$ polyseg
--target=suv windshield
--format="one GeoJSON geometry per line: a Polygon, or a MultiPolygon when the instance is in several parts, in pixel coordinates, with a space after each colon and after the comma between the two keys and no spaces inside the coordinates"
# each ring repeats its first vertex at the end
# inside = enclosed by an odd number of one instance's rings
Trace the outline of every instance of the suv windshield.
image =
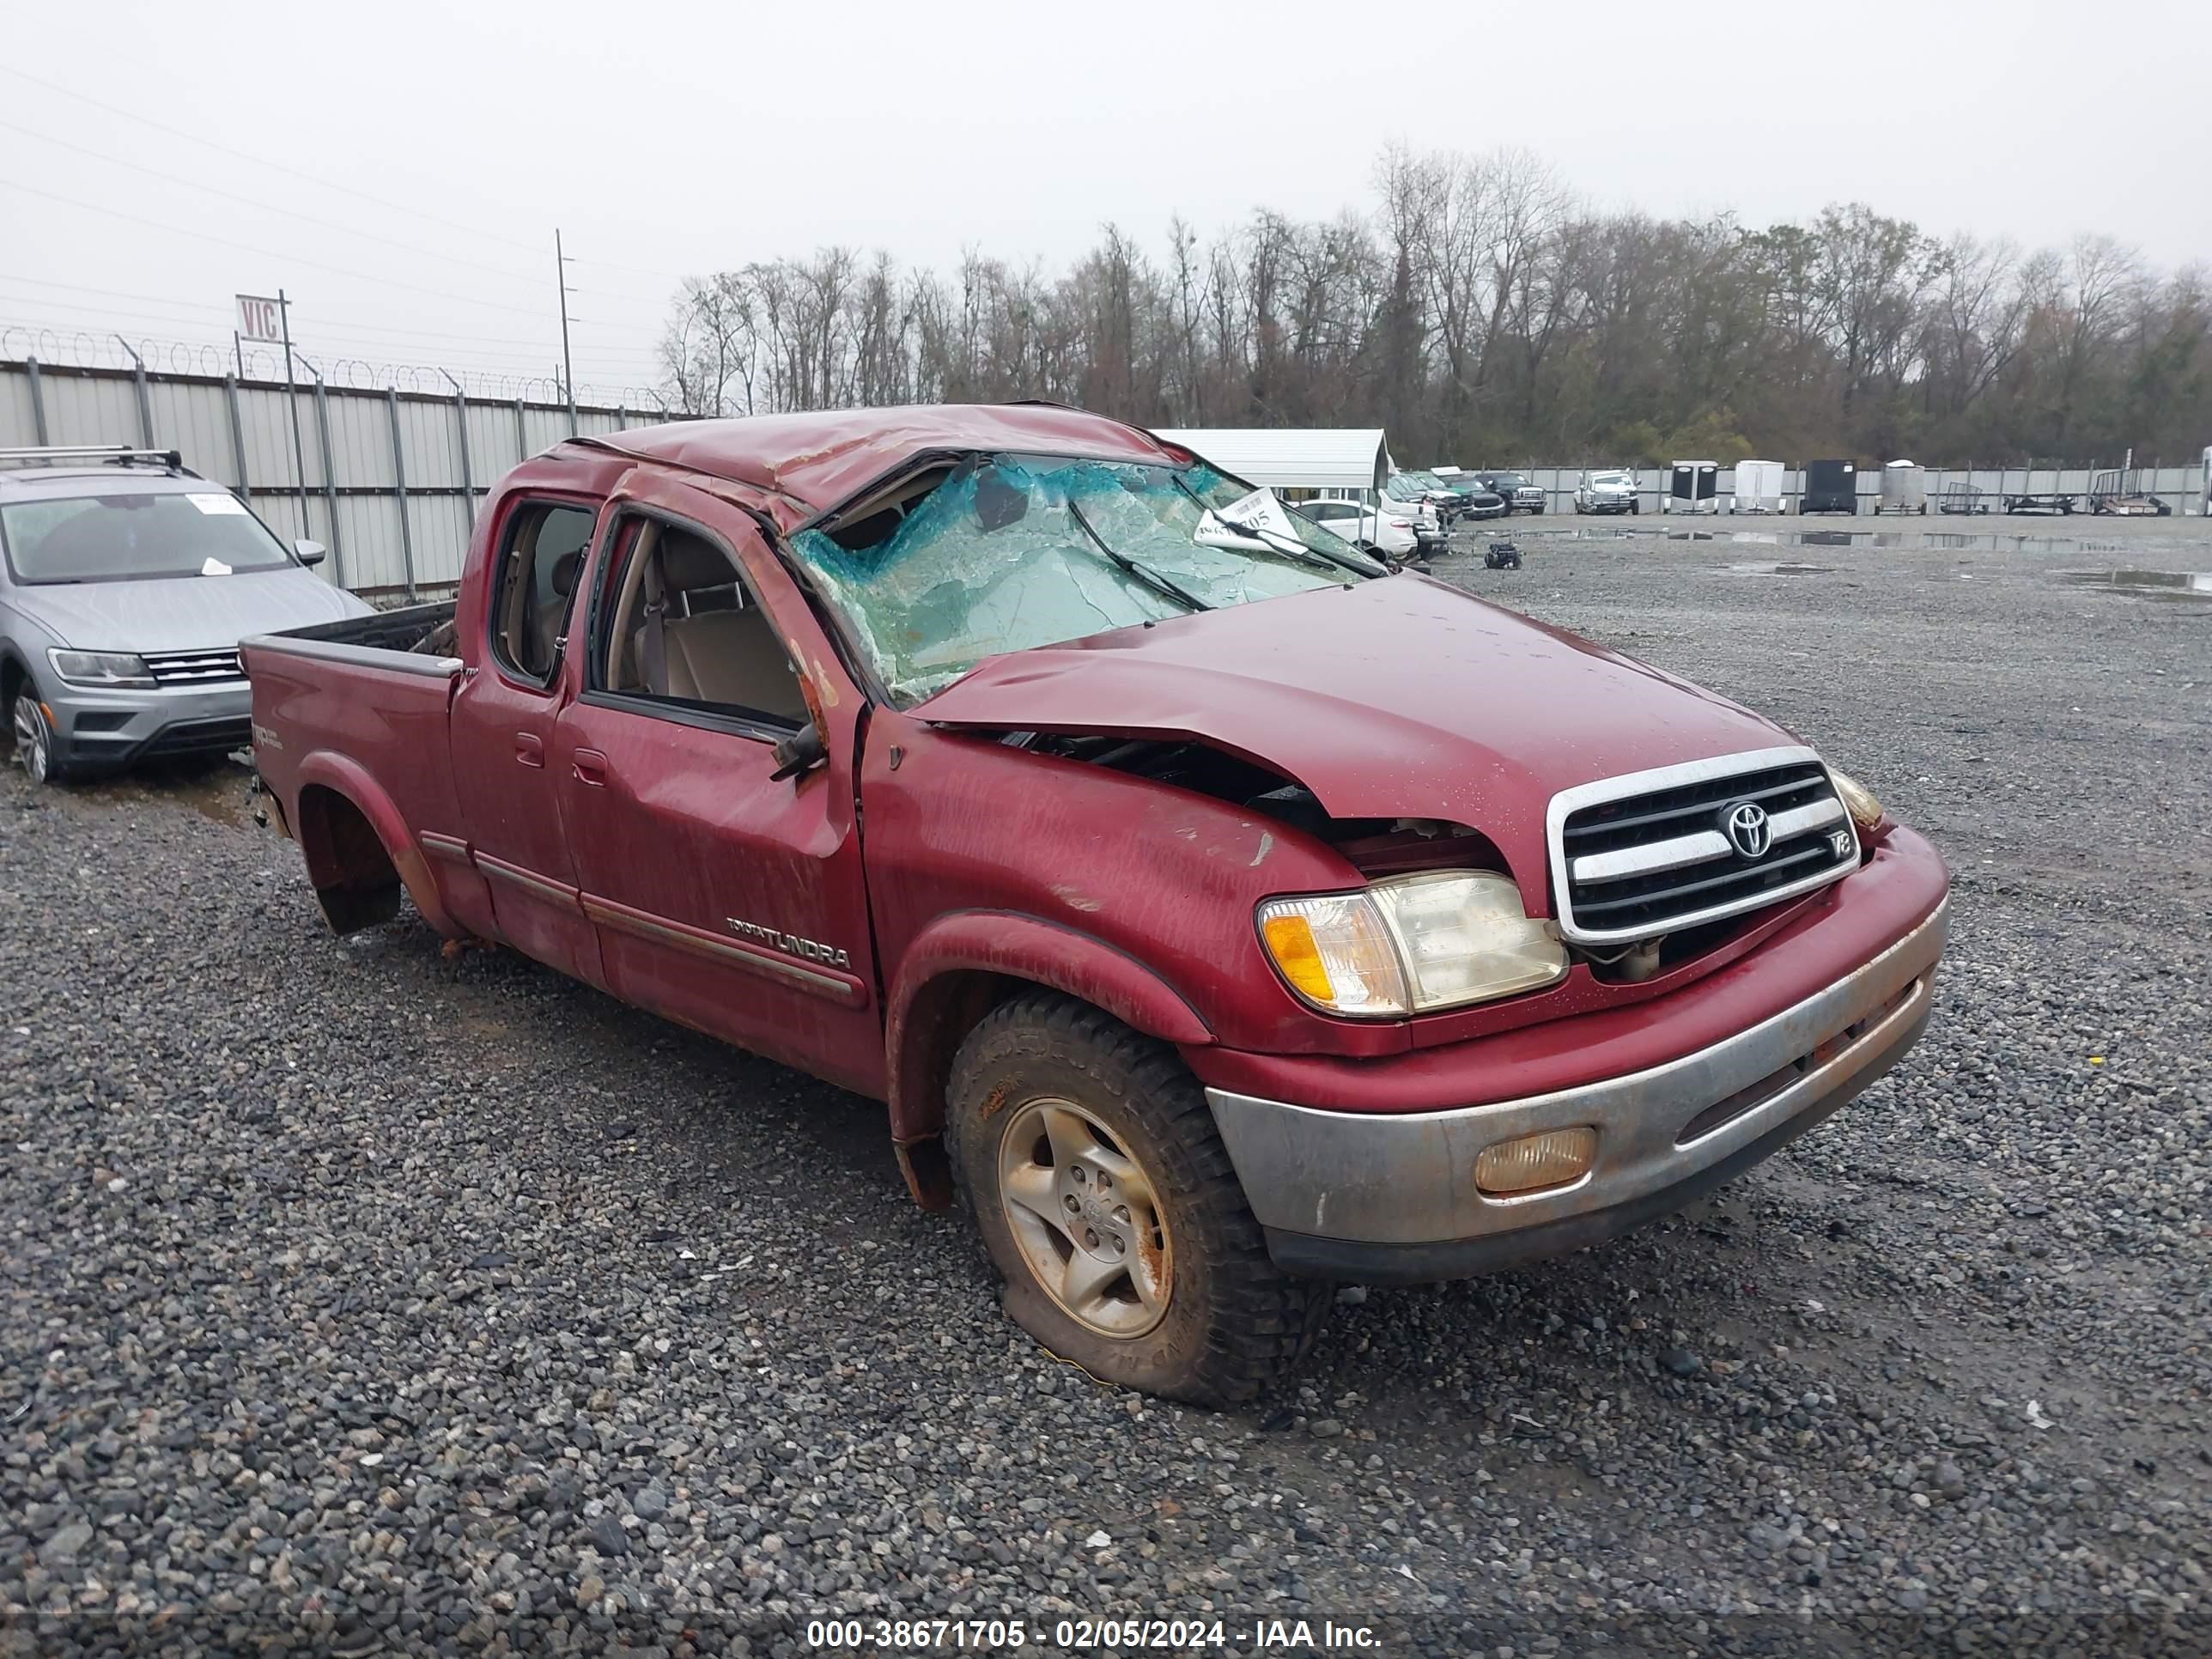
{"type": "Polygon", "coordinates": [[[931,696],[988,656],[1043,646],[1197,611],[1246,604],[1382,574],[1384,568],[1304,515],[1285,511],[1267,490],[1254,490],[1200,465],[1187,468],[1029,455],[970,459],[918,499],[791,538],[792,550],[818,580],[894,699],[903,707],[931,696]],[[1234,538],[1253,545],[1209,545],[1234,538]]]}
{"type": "Polygon", "coordinates": [[[0,505],[0,544],[15,581],[27,585],[201,576],[277,568],[293,562],[278,539],[229,491],[216,489],[203,491],[141,492],[32,499],[0,505]]]}
{"type": "Polygon", "coordinates": [[[1521,475],[1512,472],[1503,472],[1489,475],[1487,481],[1488,487],[1494,491],[1507,492],[1516,490],[1523,486],[1524,481],[1521,475]]]}

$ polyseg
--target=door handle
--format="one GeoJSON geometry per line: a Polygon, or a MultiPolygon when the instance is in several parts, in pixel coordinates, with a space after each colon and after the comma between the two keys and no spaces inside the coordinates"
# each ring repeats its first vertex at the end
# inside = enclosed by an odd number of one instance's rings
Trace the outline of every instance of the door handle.
{"type": "Polygon", "coordinates": [[[544,764],[544,745],[542,738],[534,732],[520,732],[514,734],[515,758],[521,765],[541,769],[544,764]]]}
{"type": "Polygon", "coordinates": [[[573,768],[574,775],[579,781],[590,786],[604,787],[607,777],[607,759],[604,753],[594,750],[580,748],[573,752],[573,768]]]}

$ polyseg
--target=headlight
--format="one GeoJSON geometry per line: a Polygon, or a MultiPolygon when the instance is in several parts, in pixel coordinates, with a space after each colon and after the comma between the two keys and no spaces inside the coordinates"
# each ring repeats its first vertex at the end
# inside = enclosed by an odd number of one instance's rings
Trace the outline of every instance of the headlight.
{"type": "Polygon", "coordinates": [[[1863,840],[1869,840],[1886,821],[1886,811],[1877,798],[1860,782],[1831,766],[1829,776],[1863,840]]]}
{"type": "Polygon", "coordinates": [[[49,648],[46,653],[54,672],[62,679],[73,684],[108,688],[152,689],[156,684],[143,659],[134,654],[88,652],[49,648]]]}
{"type": "Polygon", "coordinates": [[[1546,922],[1528,918],[1517,887],[1508,877],[1487,872],[1436,872],[1393,878],[1358,892],[1270,900],[1259,908],[1261,942],[1286,981],[1304,1000],[1328,1012],[1353,1016],[1384,1017],[1434,1011],[1494,999],[1554,983],[1568,972],[1568,956],[1546,922]]]}

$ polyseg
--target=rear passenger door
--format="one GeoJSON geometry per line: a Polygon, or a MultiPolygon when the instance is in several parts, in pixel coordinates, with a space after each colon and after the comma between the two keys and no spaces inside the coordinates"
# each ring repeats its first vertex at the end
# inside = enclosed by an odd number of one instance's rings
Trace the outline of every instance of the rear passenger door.
{"type": "Polygon", "coordinates": [[[559,778],[551,752],[564,689],[568,616],[601,505],[596,499],[547,494],[517,496],[506,502],[495,535],[484,636],[475,642],[449,720],[453,769],[472,863],[487,883],[499,934],[521,952],[590,983],[605,985],[595,932],[584,915],[562,822],[559,778]]]}
{"type": "Polygon", "coordinates": [[[617,502],[606,531],[582,647],[580,693],[562,716],[563,811],[584,908],[596,927],[611,989],[626,1000],[755,1051],[872,1093],[883,1088],[883,1049],[853,785],[858,693],[842,676],[804,605],[748,516],[716,499],[667,481],[633,480],[658,499],[617,502]],[[821,704],[827,760],[801,774],[780,778],[776,744],[811,721],[810,696],[821,704]],[[803,685],[793,659],[805,662],[815,689],[803,685]]]}

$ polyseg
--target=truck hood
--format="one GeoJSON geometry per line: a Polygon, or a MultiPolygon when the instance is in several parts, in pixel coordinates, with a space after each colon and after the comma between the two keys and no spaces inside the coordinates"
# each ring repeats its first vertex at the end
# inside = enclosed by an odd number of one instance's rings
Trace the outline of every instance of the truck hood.
{"type": "Polygon", "coordinates": [[[1496,841],[1530,898],[1544,891],[1546,807],[1556,791],[1620,774],[1775,746],[1795,739],[1748,709],[1662,672],[1424,577],[1408,574],[1200,614],[991,659],[911,711],[919,718],[951,727],[1194,739],[1246,757],[1302,783],[1334,817],[1441,818],[1471,825],[1496,841]]]}
{"type": "Polygon", "coordinates": [[[57,636],[57,642],[76,649],[140,653],[194,650],[230,647],[244,636],[366,615],[371,607],[300,566],[278,569],[207,576],[26,586],[12,590],[12,603],[57,636]]]}

